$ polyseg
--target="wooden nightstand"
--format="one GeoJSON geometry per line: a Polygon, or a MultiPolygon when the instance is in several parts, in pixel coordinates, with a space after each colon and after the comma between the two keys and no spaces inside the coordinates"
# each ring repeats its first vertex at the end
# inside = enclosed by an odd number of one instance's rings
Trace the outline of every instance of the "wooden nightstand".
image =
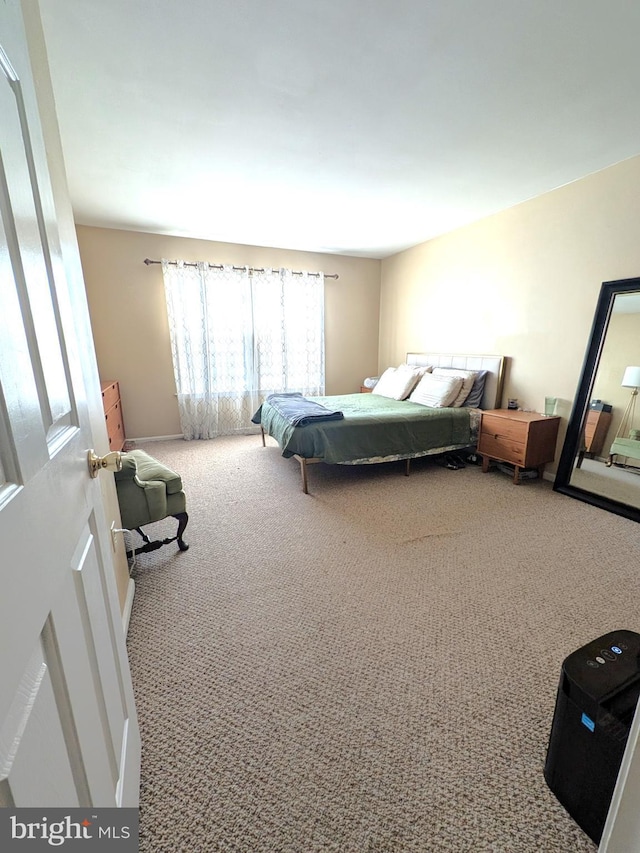
{"type": "Polygon", "coordinates": [[[612,417],[612,413],[598,410],[589,410],[586,417],[584,434],[585,452],[592,456],[600,456],[606,435],[608,431],[612,417]]]}
{"type": "Polygon", "coordinates": [[[125,436],[119,387],[119,382],[110,380],[101,383],[103,403],[110,451],[121,451],[125,442],[125,436]]]}
{"type": "Polygon", "coordinates": [[[483,411],[477,450],[483,458],[482,471],[487,472],[491,461],[495,460],[509,463],[515,466],[514,483],[520,483],[520,468],[536,468],[542,478],[545,464],[554,460],[560,418],[555,416],[548,417],[537,413],[503,409],[483,411]]]}
{"type": "Polygon", "coordinates": [[[368,387],[362,385],[360,388],[360,393],[370,393],[372,392],[372,388],[368,388],[368,387]]]}

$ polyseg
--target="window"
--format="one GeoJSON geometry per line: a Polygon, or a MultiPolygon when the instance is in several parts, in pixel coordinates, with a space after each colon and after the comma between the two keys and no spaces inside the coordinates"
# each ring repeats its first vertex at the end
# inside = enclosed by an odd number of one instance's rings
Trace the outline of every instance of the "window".
{"type": "Polygon", "coordinates": [[[182,427],[185,438],[204,438],[252,431],[250,418],[269,393],[298,391],[311,396],[324,394],[324,276],[320,273],[294,273],[289,270],[256,270],[226,266],[214,267],[205,263],[192,264],[162,261],[174,367],[182,427]]]}

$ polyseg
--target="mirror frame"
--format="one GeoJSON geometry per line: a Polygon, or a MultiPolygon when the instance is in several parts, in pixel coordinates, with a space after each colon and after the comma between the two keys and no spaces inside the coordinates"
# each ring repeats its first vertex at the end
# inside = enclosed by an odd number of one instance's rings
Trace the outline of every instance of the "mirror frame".
{"type": "Polygon", "coordinates": [[[607,282],[602,283],[586,353],[578,386],[553,487],[555,491],[640,523],[640,509],[629,505],[585,490],[571,484],[571,478],[579,448],[579,442],[604,344],[615,297],[620,294],[632,292],[640,292],[640,277],[607,282]]]}

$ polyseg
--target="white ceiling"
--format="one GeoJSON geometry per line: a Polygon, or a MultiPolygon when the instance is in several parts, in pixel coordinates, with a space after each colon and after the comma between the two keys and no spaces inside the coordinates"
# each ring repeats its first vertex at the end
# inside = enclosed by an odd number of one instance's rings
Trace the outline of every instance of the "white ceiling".
{"type": "Polygon", "coordinates": [[[627,0],[275,0],[40,0],[74,211],[78,223],[249,244],[376,257],[385,256],[545,192],[640,153],[640,64],[637,46],[640,33],[640,2],[627,0]]]}

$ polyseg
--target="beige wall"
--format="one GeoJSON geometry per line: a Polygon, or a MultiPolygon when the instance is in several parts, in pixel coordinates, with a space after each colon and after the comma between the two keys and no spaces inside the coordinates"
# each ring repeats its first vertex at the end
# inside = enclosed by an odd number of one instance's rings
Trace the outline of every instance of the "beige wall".
{"type": "Polygon", "coordinates": [[[282,267],[339,274],[339,280],[326,279],[325,294],[326,390],[328,394],[357,392],[363,378],[377,370],[380,279],[380,261],[375,260],[246,246],[135,232],[78,226],[77,231],[101,379],[118,379],[121,389],[126,433],[129,438],[176,435],[180,433],[161,269],[159,265],[145,266],[143,259],[177,258],[262,267],[282,267]]]}
{"type": "MultiPolygon", "coordinates": [[[[517,397],[523,407],[542,412],[545,394],[561,398],[559,413],[567,416],[576,390],[601,282],[640,275],[640,156],[627,161],[481,221],[388,258],[382,264],[379,370],[401,361],[408,350],[431,350],[447,352],[499,353],[510,357],[504,397],[517,397]]],[[[567,426],[564,419],[559,446],[567,426]]]]}

